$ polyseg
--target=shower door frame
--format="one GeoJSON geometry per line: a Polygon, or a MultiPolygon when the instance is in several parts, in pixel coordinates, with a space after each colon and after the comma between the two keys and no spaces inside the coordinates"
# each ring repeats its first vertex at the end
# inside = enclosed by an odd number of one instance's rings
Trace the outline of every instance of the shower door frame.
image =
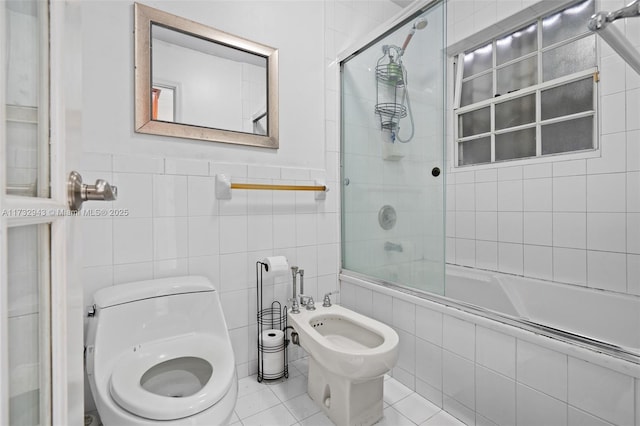
{"type": "MultiPolygon", "coordinates": [[[[340,191],[338,195],[341,201],[340,216],[340,261],[339,280],[343,277],[351,277],[357,280],[367,279],[381,286],[400,289],[405,287],[408,292],[416,291],[421,294],[431,294],[431,293],[369,276],[344,268],[343,263],[344,255],[343,251],[344,209],[343,185],[345,180],[343,156],[344,152],[344,140],[342,136],[343,112],[342,98],[343,94],[342,77],[342,68],[345,62],[376,43],[381,39],[392,33],[420,15],[442,3],[444,24],[446,24],[447,0],[424,0],[412,4],[406,7],[396,15],[359,39],[336,56],[333,78],[335,82],[334,87],[339,87],[337,113],[339,126],[336,126],[335,137],[340,143],[339,185],[337,185],[340,191]]],[[[446,187],[446,157],[447,153],[445,144],[446,122],[446,114],[443,118],[442,149],[442,159],[441,170],[443,193],[443,212],[446,208],[444,190],[446,187]]],[[[445,40],[443,48],[446,52],[446,25],[443,26],[445,40]]],[[[445,74],[448,65],[445,57],[442,70],[445,74]]],[[[443,239],[443,269],[446,264],[444,260],[444,236],[443,239]]],[[[446,92],[446,77],[444,81],[443,92],[446,92]]],[[[442,93],[444,102],[446,105],[446,93],[442,93]]]]}

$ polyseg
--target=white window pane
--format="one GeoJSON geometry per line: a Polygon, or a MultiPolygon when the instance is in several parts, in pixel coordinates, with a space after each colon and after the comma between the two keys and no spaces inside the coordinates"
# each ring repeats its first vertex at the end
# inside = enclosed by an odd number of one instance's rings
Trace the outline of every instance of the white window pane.
{"type": "Polygon", "coordinates": [[[458,166],[466,165],[487,163],[491,162],[491,137],[485,137],[469,141],[461,142],[458,145],[458,166]]]}
{"type": "Polygon", "coordinates": [[[8,263],[7,275],[8,283],[8,316],[7,320],[9,340],[9,419],[11,425],[38,425],[47,420],[43,416],[43,412],[48,406],[48,378],[41,373],[48,368],[49,353],[48,348],[48,307],[46,303],[48,292],[47,284],[48,270],[41,256],[48,256],[48,237],[49,225],[30,225],[9,228],[7,233],[8,263]]]}
{"type": "Polygon", "coordinates": [[[578,40],[574,42],[552,49],[543,53],[542,63],[543,65],[543,80],[548,81],[566,75],[588,69],[596,66],[595,43],[595,34],[578,40]]]}
{"type": "Polygon", "coordinates": [[[498,65],[520,57],[537,50],[537,24],[534,23],[507,36],[496,41],[496,59],[498,65]]]}
{"type": "Polygon", "coordinates": [[[474,51],[465,53],[464,60],[463,77],[465,78],[489,69],[492,67],[493,59],[492,57],[493,49],[492,43],[474,51]]]}
{"type": "Polygon", "coordinates": [[[500,130],[525,124],[531,123],[535,121],[536,113],[535,94],[533,94],[500,103],[495,105],[495,126],[496,130],[500,130]]]}
{"type": "Polygon", "coordinates": [[[495,136],[495,160],[497,161],[531,157],[536,155],[536,131],[534,127],[526,129],[500,134],[495,136]]]}
{"type": "Polygon", "coordinates": [[[462,83],[461,98],[461,106],[469,105],[493,97],[493,92],[492,88],[493,84],[491,73],[484,75],[462,83]]]}
{"type": "Polygon", "coordinates": [[[481,109],[459,115],[459,137],[466,137],[488,132],[491,130],[491,126],[490,107],[486,107],[481,109]]]}
{"type": "Polygon", "coordinates": [[[541,138],[543,155],[589,149],[593,149],[593,116],[580,118],[542,126],[541,138]]]}
{"type": "Polygon", "coordinates": [[[497,94],[505,94],[537,84],[537,57],[532,57],[527,59],[523,60],[497,70],[497,94]]]}
{"type": "Polygon", "coordinates": [[[3,28],[8,57],[5,64],[6,92],[6,165],[7,195],[49,197],[48,148],[48,95],[47,78],[43,78],[48,72],[47,52],[48,46],[42,41],[46,39],[48,16],[45,2],[34,0],[10,1],[1,2],[0,7],[5,8],[6,24],[3,28]]]}
{"type": "Polygon", "coordinates": [[[560,12],[543,19],[542,31],[543,37],[543,48],[578,35],[588,32],[587,24],[591,16],[595,13],[594,6],[594,0],[587,0],[587,1],[568,8],[560,12]]]}
{"type": "Polygon", "coordinates": [[[593,102],[593,80],[591,76],[588,78],[576,81],[541,92],[541,116],[543,120],[572,114],[586,111],[590,111],[594,109],[593,102]]]}

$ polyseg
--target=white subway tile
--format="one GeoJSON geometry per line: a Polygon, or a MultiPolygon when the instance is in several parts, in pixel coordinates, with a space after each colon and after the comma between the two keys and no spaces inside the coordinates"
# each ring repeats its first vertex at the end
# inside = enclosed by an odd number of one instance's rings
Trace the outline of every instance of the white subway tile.
{"type": "Polygon", "coordinates": [[[627,255],[623,253],[618,253],[594,251],[587,251],[587,285],[590,287],[603,289],[620,292],[626,292],[627,288],[627,264],[626,266],[627,255]]]}
{"type": "Polygon", "coordinates": [[[640,172],[630,172],[625,176],[627,176],[626,183],[626,206],[627,212],[640,212],[640,172]]]}
{"type": "MultiPolygon", "coordinates": [[[[527,180],[530,179],[544,178],[548,178],[552,177],[552,163],[539,163],[537,164],[527,165],[523,167],[523,179],[527,180]]],[[[505,0],[508,1],[514,1],[512,0],[505,0]]]]}
{"type": "Polygon", "coordinates": [[[187,176],[188,196],[188,216],[210,216],[218,214],[218,204],[215,195],[215,177],[187,176]]]}
{"type": "MultiPolygon", "coordinates": [[[[633,90],[628,90],[623,93],[626,97],[626,130],[635,130],[640,129],[640,123],[638,123],[638,117],[640,117],[640,89],[633,90]]],[[[622,111],[624,108],[624,106],[616,105],[618,111],[622,111]]],[[[603,135],[606,129],[604,125],[604,117],[603,120],[603,135]]],[[[604,98],[602,102],[604,103],[604,98]]]]}
{"type": "Polygon", "coordinates": [[[545,393],[553,397],[562,401],[567,401],[567,356],[562,354],[522,340],[517,340],[517,381],[545,393]]]}
{"type": "Polygon", "coordinates": [[[498,211],[523,211],[523,184],[522,180],[510,180],[508,181],[498,181],[498,211]]]}
{"type": "Polygon", "coordinates": [[[280,172],[281,176],[281,179],[286,180],[310,180],[309,170],[300,168],[288,168],[284,167],[286,168],[281,168],[280,172]]]}
{"type": "Polygon", "coordinates": [[[197,257],[191,255],[188,259],[188,275],[199,275],[204,276],[209,279],[211,283],[215,285],[217,289],[220,289],[220,268],[219,257],[218,255],[197,257]]]}
{"type": "Polygon", "coordinates": [[[571,176],[569,177],[561,177],[553,179],[553,210],[556,212],[581,212],[586,210],[586,176],[571,176]]]}
{"type": "MultiPolygon", "coordinates": [[[[476,414],[474,409],[471,409],[462,404],[455,399],[444,394],[443,395],[443,412],[448,413],[452,416],[457,420],[461,421],[465,425],[475,425],[476,419],[476,414]]],[[[436,423],[436,425],[440,425],[436,423]]],[[[455,423],[456,425],[459,423],[455,423]]]]}
{"type": "MultiPolygon", "coordinates": [[[[273,191],[267,191],[257,190],[255,191],[247,191],[246,198],[247,196],[247,214],[252,215],[273,215],[273,191]]],[[[270,184],[273,182],[268,179],[250,178],[252,183],[265,184],[270,184]]]]}
{"type": "Polygon", "coordinates": [[[533,245],[524,245],[524,276],[547,280],[553,280],[553,251],[552,247],[539,246],[533,245]]]}
{"type": "MultiPolygon", "coordinates": [[[[317,246],[318,260],[318,274],[319,276],[338,273],[340,262],[339,252],[340,246],[337,244],[321,244],[317,246]]],[[[323,294],[319,294],[320,297],[323,294]]]]}
{"type": "Polygon", "coordinates": [[[280,168],[278,167],[258,165],[248,165],[247,174],[248,178],[271,179],[280,179],[281,175],[280,168]]]}
{"type": "MultiPolygon", "coordinates": [[[[454,399],[459,403],[470,409],[475,411],[475,402],[476,398],[475,389],[475,363],[448,351],[443,351],[443,390],[444,394],[454,399]]],[[[456,416],[456,413],[448,410],[445,398],[445,410],[456,416]]]]}
{"type": "Polygon", "coordinates": [[[517,243],[523,243],[523,212],[498,212],[498,241],[502,242],[517,243]]]}
{"type": "Polygon", "coordinates": [[[475,232],[475,212],[467,212],[457,211],[455,215],[456,219],[456,232],[455,236],[458,238],[474,239],[476,237],[475,232]]]}
{"type": "Polygon", "coordinates": [[[445,259],[446,263],[457,263],[455,255],[456,255],[456,238],[446,237],[445,242],[445,259]]]}
{"type": "Polygon", "coordinates": [[[275,249],[292,247],[296,247],[296,232],[295,223],[296,217],[292,214],[285,214],[281,215],[273,215],[273,245],[275,249]]]}
{"type": "Polygon", "coordinates": [[[248,325],[249,319],[248,306],[254,300],[249,300],[249,292],[246,288],[241,290],[225,292],[220,295],[221,303],[223,307],[225,319],[228,329],[233,329],[246,326],[248,325]]]}
{"type": "Polygon", "coordinates": [[[466,172],[459,172],[455,173],[455,182],[457,185],[461,184],[470,183],[474,183],[475,181],[475,173],[472,171],[468,171],[466,172]]]}
{"type": "Polygon", "coordinates": [[[626,233],[626,237],[627,241],[626,243],[627,253],[640,254],[640,213],[627,213],[626,233]]]}
{"type": "Polygon", "coordinates": [[[80,162],[80,169],[85,170],[97,172],[97,171],[110,172],[112,171],[112,155],[110,154],[95,153],[89,152],[83,152],[80,162]]]}
{"type": "Polygon", "coordinates": [[[214,176],[217,174],[224,174],[234,182],[234,178],[238,179],[239,178],[243,180],[248,177],[248,166],[245,164],[223,163],[210,163],[210,175],[214,176]]]}
{"type": "Polygon", "coordinates": [[[393,304],[392,297],[387,295],[382,294],[374,291],[373,296],[373,304],[378,308],[374,310],[373,315],[374,318],[388,325],[392,325],[393,321],[393,304]]]}
{"type": "Polygon", "coordinates": [[[445,199],[446,210],[449,211],[455,211],[456,209],[456,185],[445,185],[445,193],[446,201],[445,199]]]}
{"type": "Polygon", "coordinates": [[[626,134],[623,132],[611,134],[601,136],[601,146],[600,150],[601,156],[598,158],[587,159],[587,171],[589,174],[622,172],[626,171],[626,134]]]}
{"type": "Polygon", "coordinates": [[[630,294],[640,295],[640,255],[628,254],[627,257],[627,289],[630,294]]]}
{"type": "Polygon", "coordinates": [[[316,214],[297,214],[295,222],[296,234],[296,246],[302,246],[315,245],[317,241],[317,225],[316,214]]]}
{"type": "Polygon", "coordinates": [[[498,181],[515,180],[521,180],[523,177],[523,170],[522,166],[515,166],[513,167],[502,167],[498,169],[498,181]]]}
{"type": "Polygon", "coordinates": [[[485,169],[483,170],[479,170],[475,172],[475,181],[476,183],[485,182],[493,182],[497,181],[497,169],[485,169]]]}
{"type": "Polygon", "coordinates": [[[213,255],[219,253],[219,218],[216,216],[204,216],[200,217],[188,217],[188,251],[189,257],[213,255]]]}
{"type": "Polygon", "coordinates": [[[635,105],[632,100],[625,102],[625,92],[617,93],[600,97],[601,107],[601,133],[603,134],[615,133],[625,131],[625,119],[627,116],[626,107],[635,105]]]}
{"type": "Polygon", "coordinates": [[[177,217],[175,218],[153,218],[153,230],[154,260],[162,260],[178,258],[184,258],[188,257],[188,218],[177,217]]]}
{"type": "Polygon", "coordinates": [[[457,238],[455,244],[455,250],[456,264],[464,266],[468,266],[472,267],[475,266],[475,260],[476,256],[475,249],[475,240],[471,239],[465,239],[457,238]]]}
{"type": "Polygon", "coordinates": [[[627,171],[636,171],[640,170],[640,131],[630,131],[626,133],[626,143],[627,141],[626,149],[626,161],[627,171]]]}
{"type": "Polygon", "coordinates": [[[158,261],[154,262],[153,266],[154,268],[153,277],[156,278],[183,276],[188,275],[188,258],[182,258],[180,259],[173,259],[158,261]]]}
{"type": "Polygon", "coordinates": [[[501,272],[519,275],[523,274],[523,244],[506,243],[500,242],[498,245],[498,270],[501,272]]]}
{"type": "Polygon", "coordinates": [[[133,263],[114,265],[113,270],[114,285],[134,282],[153,279],[153,262],[144,262],[140,263],[133,263]]]}
{"type": "Polygon", "coordinates": [[[625,90],[625,61],[618,55],[613,55],[602,58],[601,63],[601,72],[603,76],[600,86],[600,95],[602,96],[617,93],[625,90]]]}
{"type": "MultiPolygon", "coordinates": [[[[221,292],[231,291],[240,289],[247,288],[250,280],[255,280],[253,269],[250,276],[247,266],[248,257],[246,252],[239,252],[241,253],[223,254],[219,256],[220,273],[219,288],[221,292]]],[[[252,286],[255,286],[255,282],[252,282],[252,286]]]]}
{"type": "Polygon", "coordinates": [[[553,163],[553,177],[573,176],[586,174],[586,160],[582,159],[580,160],[559,161],[553,163]]]}
{"type": "Polygon", "coordinates": [[[165,175],[156,175],[153,175],[153,213],[155,217],[187,216],[187,201],[187,176],[165,175]]]}
{"type": "Polygon", "coordinates": [[[475,211],[497,211],[497,196],[498,186],[496,182],[485,182],[481,183],[475,183],[475,211]]]}
{"type": "Polygon", "coordinates": [[[247,250],[248,233],[247,222],[247,216],[220,216],[219,221],[220,253],[222,254],[243,252],[247,250]]]}
{"type": "Polygon", "coordinates": [[[269,215],[249,215],[247,218],[247,250],[251,251],[266,250],[271,250],[273,247],[273,216],[269,215]]]}
{"type": "Polygon", "coordinates": [[[553,212],[553,245],[556,247],[579,248],[586,248],[587,225],[586,224],[587,218],[585,213],[565,213],[553,212]]]}
{"type": "Polygon", "coordinates": [[[113,155],[113,172],[136,173],[164,173],[164,159],[160,158],[151,158],[146,156],[113,155]]]}
{"type": "Polygon", "coordinates": [[[444,315],[443,320],[443,348],[448,350],[473,361],[475,358],[475,324],[461,320],[457,318],[448,315],[444,315]]]}
{"type": "Polygon", "coordinates": [[[624,252],[626,247],[626,232],[625,213],[587,213],[587,248],[591,250],[595,250],[624,252]]]}
{"type": "Polygon", "coordinates": [[[523,189],[524,193],[523,202],[523,207],[525,211],[545,211],[547,212],[552,211],[552,178],[542,178],[540,179],[528,179],[523,181],[523,189]]]}
{"type": "MultiPolygon", "coordinates": [[[[400,340],[398,345],[399,353],[397,367],[406,371],[412,376],[415,376],[415,364],[416,360],[415,355],[416,354],[415,343],[416,339],[414,335],[410,333],[397,328],[395,328],[400,340]]],[[[415,383],[414,385],[408,387],[415,387],[415,383]]],[[[415,379],[411,376],[411,380],[415,379]]]]}
{"type": "Polygon", "coordinates": [[[118,173],[114,173],[113,178],[113,184],[120,188],[117,199],[113,203],[113,209],[127,209],[129,212],[128,217],[152,217],[152,196],[153,192],[152,175],[148,174],[118,173]]]}
{"type": "Polygon", "coordinates": [[[494,211],[495,212],[476,212],[475,216],[476,220],[475,229],[476,229],[475,238],[479,240],[493,241],[497,241],[498,235],[498,213],[494,211]]]}
{"type": "Polygon", "coordinates": [[[514,380],[501,375],[481,366],[476,366],[476,410],[480,415],[484,416],[499,425],[512,425],[516,424],[516,384],[514,380]]]}
{"type": "Polygon", "coordinates": [[[445,233],[447,237],[455,237],[456,235],[456,212],[454,211],[447,211],[445,215],[446,219],[445,220],[445,233]]]}
{"type": "Polygon", "coordinates": [[[305,277],[313,277],[317,276],[317,246],[305,246],[296,248],[296,259],[297,263],[300,268],[305,270],[305,277]]]}
{"type": "Polygon", "coordinates": [[[592,175],[587,177],[587,211],[592,212],[626,212],[626,177],[625,173],[616,173],[614,174],[606,174],[592,175]]]}
{"type": "Polygon", "coordinates": [[[113,250],[114,254],[113,259],[114,264],[147,262],[153,260],[153,243],[154,237],[153,232],[152,219],[124,218],[119,218],[113,222],[113,250]]]}
{"type": "Polygon", "coordinates": [[[461,211],[475,211],[475,184],[471,183],[472,184],[460,184],[456,185],[456,189],[455,193],[456,199],[456,210],[461,211]]]}
{"type": "Polygon", "coordinates": [[[340,243],[340,217],[338,213],[323,213],[325,212],[317,214],[317,240],[318,244],[340,243]]]}
{"type": "Polygon", "coordinates": [[[634,378],[578,359],[570,357],[568,365],[568,402],[572,405],[615,424],[634,424],[634,378]]]}
{"type": "Polygon", "coordinates": [[[412,334],[415,334],[416,320],[416,316],[415,311],[416,305],[412,303],[396,298],[393,298],[393,325],[412,334]]]}
{"type": "MultiPolygon", "coordinates": [[[[120,223],[127,218],[117,218],[115,221],[109,218],[91,219],[81,218],[81,226],[83,238],[83,255],[81,261],[81,266],[86,267],[111,265],[114,260],[114,250],[120,247],[121,239],[121,234],[114,229],[114,222],[120,223]]],[[[12,260],[11,256],[15,249],[9,250],[9,261],[12,260]]],[[[20,255],[23,259],[26,257],[20,255]]]]}
{"type": "Polygon", "coordinates": [[[586,250],[573,249],[569,248],[563,248],[553,247],[553,280],[559,282],[582,285],[586,285],[586,276],[587,272],[586,259],[586,250]]]}
{"type": "Polygon", "coordinates": [[[519,383],[518,382],[516,391],[517,399],[517,424],[525,426],[556,425],[567,425],[567,404],[519,383]]]}
{"type": "Polygon", "coordinates": [[[439,346],[442,346],[442,329],[443,317],[442,313],[425,308],[421,306],[416,306],[415,310],[416,319],[415,332],[417,337],[439,346]]]}
{"type": "Polygon", "coordinates": [[[528,244],[549,246],[552,245],[553,233],[553,214],[549,212],[528,212],[524,211],[524,225],[523,229],[524,235],[524,243],[528,244]]]}
{"type": "Polygon", "coordinates": [[[209,176],[209,164],[207,160],[185,159],[167,158],[165,161],[165,174],[174,175],[209,176]]]}
{"type": "Polygon", "coordinates": [[[498,243],[494,241],[482,241],[476,240],[476,258],[475,263],[476,268],[484,269],[489,270],[498,270],[498,243]]]}
{"type": "Polygon", "coordinates": [[[515,379],[516,365],[516,343],[515,338],[480,326],[476,326],[476,363],[493,370],[510,378],[515,379]]]}

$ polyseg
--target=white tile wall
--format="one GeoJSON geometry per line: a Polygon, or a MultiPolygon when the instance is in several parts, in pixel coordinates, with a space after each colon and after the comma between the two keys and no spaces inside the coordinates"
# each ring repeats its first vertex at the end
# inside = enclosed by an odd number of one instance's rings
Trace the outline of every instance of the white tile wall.
{"type": "Polygon", "coordinates": [[[359,285],[341,281],[342,301],[349,307],[357,310],[355,296],[362,288],[373,292],[374,306],[382,308],[385,301],[390,312],[384,314],[389,325],[411,305],[415,304],[416,322],[415,334],[399,330],[402,368],[394,368],[392,375],[428,400],[469,425],[629,425],[638,424],[637,407],[640,400],[640,379],[633,376],[637,371],[605,357],[593,355],[588,362],[577,357],[586,353],[531,333],[490,322],[480,317],[464,313],[409,296],[402,296],[402,303],[389,303],[401,299],[383,294],[389,291],[370,285],[359,285]],[[407,361],[415,364],[414,378],[406,367],[407,361]],[[415,356],[402,353],[409,350],[415,350],[415,356]],[[355,295],[346,299],[345,294],[355,295]]]}
{"type": "MultiPolygon", "coordinates": [[[[455,171],[448,176],[447,218],[447,263],[500,271],[572,284],[587,285],[609,291],[638,294],[636,259],[624,260],[625,256],[640,254],[640,134],[640,79],[605,42],[599,42],[601,57],[599,61],[601,76],[599,91],[600,101],[599,151],[582,159],[564,160],[560,154],[547,162],[535,162],[513,165],[507,163],[473,170],[455,171]],[[496,260],[493,247],[487,241],[498,241],[496,260]],[[475,187],[474,197],[468,197],[469,189],[475,187]],[[514,213],[525,212],[521,219],[514,213]],[[604,279],[610,271],[612,279],[604,279]]],[[[448,41],[450,45],[471,47],[482,42],[484,36],[512,28],[561,3],[530,0],[449,0],[447,9],[448,41]]],[[[640,45],[640,32],[636,23],[621,28],[634,45],[640,45]]],[[[624,5],[619,1],[595,5],[597,9],[603,7],[613,10],[624,5]]],[[[449,131],[448,144],[453,142],[449,131]]]]}

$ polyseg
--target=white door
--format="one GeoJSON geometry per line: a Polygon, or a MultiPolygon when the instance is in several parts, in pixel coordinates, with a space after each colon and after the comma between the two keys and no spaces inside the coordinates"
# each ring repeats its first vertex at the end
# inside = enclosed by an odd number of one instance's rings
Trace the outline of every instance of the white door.
{"type": "Polygon", "coordinates": [[[0,171],[0,425],[82,425],[83,393],[82,289],[79,278],[79,218],[69,216],[66,198],[67,173],[75,167],[72,152],[79,152],[78,130],[82,117],[78,109],[81,81],[78,25],[75,1],[4,0],[0,7],[0,171]]]}

